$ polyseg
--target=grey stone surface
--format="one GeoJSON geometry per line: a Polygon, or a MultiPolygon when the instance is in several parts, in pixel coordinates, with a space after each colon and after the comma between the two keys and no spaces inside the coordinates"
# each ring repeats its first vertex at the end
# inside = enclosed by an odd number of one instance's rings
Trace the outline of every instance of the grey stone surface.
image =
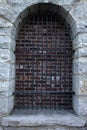
{"type": "Polygon", "coordinates": [[[39,111],[38,113],[36,112],[35,114],[34,112],[29,114],[29,113],[23,115],[23,112],[22,115],[17,115],[19,114],[14,115],[14,114],[7,117],[3,117],[2,121],[2,125],[7,126],[13,126],[17,127],[17,126],[19,127],[22,126],[20,127],[25,126],[42,126],[40,125],[46,126],[50,126],[48,125],[55,126],[57,125],[62,126],[70,126],[77,127],[81,127],[85,125],[85,121],[77,116],[73,113],[67,112],[68,111],[54,112],[56,113],[52,112],[53,113],[45,112],[43,113],[39,111]]]}
{"type": "Polygon", "coordinates": [[[0,95],[0,116],[5,116],[9,114],[12,110],[14,105],[14,97],[12,96],[8,97],[8,98],[4,96],[0,95]]]}
{"type": "Polygon", "coordinates": [[[71,128],[68,130],[80,130],[80,128],[71,128]]]}
{"type": "Polygon", "coordinates": [[[4,63],[0,63],[0,80],[5,81],[10,80],[14,78],[15,78],[15,64],[4,63]]]}
{"type": "Polygon", "coordinates": [[[7,3],[7,1],[5,0],[0,0],[0,3],[7,3]]]}
{"type": "Polygon", "coordinates": [[[3,130],[3,127],[0,126],[0,130],[3,130]]]}
{"type": "Polygon", "coordinates": [[[84,0],[80,0],[80,1],[77,7],[73,8],[70,13],[73,17],[74,15],[75,21],[77,20],[81,20],[81,19],[85,20],[86,17],[87,19],[87,1],[86,0],[82,1],[84,0]]]}
{"type": "Polygon", "coordinates": [[[0,36],[4,36],[8,35],[12,37],[14,39],[16,39],[16,36],[17,32],[16,34],[17,31],[15,27],[13,25],[11,29],[10,27],[8,28],[0,28],[0,36]]]}
{"type": "Polygon", "coordinates": [[[73,98],[73,103],[74,109],[78,115],[84,115],[82,116],[87,115],[87,96],[79,96],[75,95],[73,98]]]}
{"type": "Polygon", "coordinates": [[[74,58],[87,57],[87,47],[82,47],[84,48],[79,48],[75,51],[74,56],[74,58]]]}
{"type": "Polygon", "coordinates": [[[0,95],[5,96],[6,97],[11,96],[15,89],[15,79],[7,81],[0,81],[0,95]]]}
{"type": "Polygon", "coordinates": [[[80,129],[82,130],[87,130],[87,127],[83,128],[80,129]]]}
{"type": "Polygon", "coordinates": [[[73,49],[75,50],[82,47],[87,47],[87,33],[80,33],[80,35],[79,33],[73,41],[73,49]]]}
{"type": "MultiPolygon", "coordinates": [[[[13,107],[14,103],[14,102],[13,98],[6,98],[13,93],[14,89],[14,81],[9,81],[14,78],[15,78],[15,65],[13,64],[15,59],[14,55],[11,51],[5,50],[1,50],[2,49],[8,49],[14,51],[15,49],[15,39],[17,35],[19,28],[18,26],[22,19],[27,15],[29,10],[29,6],[39,3],[53,3],[57,5],[60,5],[59,9],[60,15],[64,16],[63,17],[70,26],[72,30],[71,33],[73,39],[74,37],[73,44],[73,49],[76,50],[75,55],[74,53],[74,58],[79,58],[73,61],[73,74],[75,74],[74,79],[73,87],[77,95],[86,95],[87,93],[87,80],[86,76],[87,72],[87,48],[84,47],[87,47],[87,1],[85,0],[0,0],[0,52],[1,53],[0,58],[0,89],[0,114],[9,114],[13,107]],[[85,57],[86,58],[81,58],[81,57],[85,57]],[[82,49],[77,49],[80,48],[82,49]]],[[[36,124],[38,119],[38,122],[40,117],[40,120],[39,125],[44,123],[44,124],[48,125],[49,124],[58,124],[70,126],[83,126],[84,123],[82,123],[81,119],[74,118],[72,115],[68,116],[68,120],[66,115],[60,115],[55,118],[55,116],[48,117],[48,118],[43,115],[41,115],[35,118],[35,116],[31,117],[32,116],[27,117],[28,121],[26,123],[26,117],[23,117],[23,120],[18,117],[11,117],[10,116],[11,120],[6,122],[13,125],[17,124],[18,125],[32,125],[34,122],[32,121],[33,119],[36,124]],[[17,121],[16,123],[16,118],[17,118],[18,123],[17,121]],[[20,120],[20,122],[19,123],[19,118],[20,120]],[[13,122],[10,121],[13,120],[13,122]]],[[[76,112],[77,113],[83,115],[87,115],[87,101],[86,96],[80,97],[82,96],[75,96],[73,100],[74,104],[74,108],[76,112]]],[[[32,7],[31,10],[34,14],[37,9],[35,5],[33,9],[32,7]]],[[[52,6],[51,10],[55,10],[58,8],[52,6]]],[[[61,128],[55,128],[59,130],[61,128]]],[[[16,128],[19,129],[21,128],[16,128]]]]}
{"type": "Polygon", "coordinates": [[[13,39],[9,36],[0,36],[0,49],[9,49],[13,51],[15,50],[15,40],[13,39]]]}
{"type": "Polygon", "coordinates": [[[76,95],[87,95],[87,75],[73,75],[73,91],[74,91],[76,95]]]}
{"type": "Polygon", "coordinates": [[[12,27],[12,23],[8,21],[7,20],[0,17],[0,28],[7,27],[5,28],[12,27]]]}
{"type": "Polygon", "coordinates": [[[69,128],[67,127],[57,127],[59,126],[55,127],[49,127],[51,126],[46,127],[40,126],[42,127],[5,127],[4,130],[69,130],[69,128]]]}
{"type": "Polygon", "coordinates": [[[73,74],[87,74],[87,57],[82,58],[84,57],[76,59],[73,60],[73,74]]]}
{"type": "MultiPolygon", "coordinates": [[[[77,4],[75,3],[79,1],[75,0],[67,0],[69,1],[65,0],[48,0],[48,2],[53,2],[54,4],[63,5],[68,5],[77,4]]],[[[41,1],[46,1],[44,0],[43,0],[41,1]]]]}
{"type": "Polygon", "coordinates": [[[66,18],[66,22],[70,25],[70,27],[74,26],[72,25],[75,24],[75,21],[73,16],[69,13],[68,13],[66,18]]]}
{"type": "Polygon", "coordinates": [[[71,34],[73,40],[76,36],[77,35],[80,33],[86,33],[87,31],[87,19],[83,20],[85,21],[81,20],[77,20],[73,25],[71,29],[71,34]]]}
{"type": "Polygon", "coordinates": [[[15,63],[15,56],[13,52],[7,49],[0,49],[0,63],[15,63]]]}

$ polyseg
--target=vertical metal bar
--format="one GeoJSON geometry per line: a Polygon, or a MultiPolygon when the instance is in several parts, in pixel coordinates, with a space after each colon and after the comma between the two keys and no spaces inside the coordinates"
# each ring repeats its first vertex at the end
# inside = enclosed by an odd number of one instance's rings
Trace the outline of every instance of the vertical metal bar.
{"type": "MultiPolygon", "coordinates": [[[[19,82],[20,82],[20,70],[19,73],[17,72],[18,74],[17,74],[18,75],[18,79],[16,79],[17,81],[16,82],[17,82],[18,86],[17,86],[17,91],[19,91],[19,88],[20,88],[20,83],[19,82]]],[[[18,109],[20,109],[20,95],[19,94],[17,94],[17,97],[16,97],[18,101],[18,103],[16,105],[18,106],[16,106],[18,109]]],[[[18,43],[18,49],[20,49],[20,46],[19,46],[21,42],[21,38],[20,38],[20,32],[19,32],[18,41],[19,43],[18,43]],[[20,42],[19,41],[20,41],[20,42]]],[[[16,59],[17,64],[15,65],[18,66],[16,69],[20,69],[20,62],[18,62],[18,60],[16,59]]],[[[20,51],[19,52],[16,52],[17,54],[16,54],[16,58],[17,58],[17,56],[19,57],[20,54],[20,51]]],[[[16,47],[16,51],[18,51],[16,47]]],[[[16,46],[17,47],[17,45],[16,46]]],[[[20,25],[19,25],[20,26],[20,25]]],[[[16,70],[17,71],[17,70],[16,70]]]]}
{"type": "Polygon", "coordinates": [[[29,47],[30,43],[30,17],[28,15],[28,76],[27,74],[28,78],[27,77],[28,81],[28,96],[27,109],[29,109],[29,98],[30,100],[29,91],[29,85],[30,87],[29,82],[29,75],[30,67],[29,60],[30,56],[29,52],[30,54],[29,49],[30,45],[29,47]]]}
{"type": "MultiPolygon", "coordinates": [[[[61,82],[62,84],[61,79],[62,81],[61,72],[61,59],[62,61],[61,56],[62,58],[61,52],[61,48],[62,50],[61,45],[61,19],[59,17],[59,41],[60,39],[59,48],[60,53],[59,56],[59,65],[60,77],[60,94],[62,91],[61,86],[62,86],[61,82]]],[[[59,102],[59,110],[61,110],[61,107],[59,102]]],[[[62,94],[61,95],[62,97],[62,94]]]]}
{"type": "Polygon", "coordinates": [[[47,29],[46,34],[46,100],[45,109],[47,109],[47,80],[48,82],[47,73],[47,61],[48,49],[48,15],[46,15],[46,31],[47,29]]]}
{"type": "Polygon", "coordinates": [[[41,89],[41,109],[43,109],[43,108],[42,105],[43,107],[42,102],[42,94],[43,82],[43,55],[44,57],[43,52],[43,14],[42,16],[42,59],[41,72],[41,82],[42,80],[41,89]]]}
{"type": "MultiPolygon", "coordinates": [[[[34,48],[32,48],[32,111],[34,108],[33,104],[34,100],[34,95],[33,94],[34,90],[33,86],[34,82],[34,48]]],[[[33,33],[32,40],[32,44],[34,44],[34,17],[33,15],[32,22],[32,31],[33,29],[32,35],[33,33]]]]}
{"type": "MultiPolygon", "coordinates": [[[[66,29],[65,30],[65,25],[63,25],[64,29],[64,36],[63,34],[64,38],[64,44],[63,42],[64,46],[64,91],[66,94],[66,88],[67,90],[66,85],[66,64],[67,66],[66,62],[67,58],[66,60],[66,46],[65,39],[66,41],[65,37],[66,29]]],[[[66,109],[67,105],[66,107],[66,102],[62,101],[64,102],[64,109],[66,109]]],[[[66,95],[65,93],[63,101],[65,98],[66,100],[66,95]]]]}
{"type": "MultiPolygon", "coordinates": [[[[24,56],[25,52],[25,40],[26,40],[24,36],[24,46],[23,59],[23,110],[25,107],[25,99],[24,101],[25,95],[24,96],[25,86],[25,81],[24,83],[25,73],[24,69],[25,65],[24,67],[25,62],[24,64],[25,58],[25,54],[24,56]]],[[[26,19],[24,19],[24,24],[23,22],[24,26],[24,34],[26,34],[26,19]]]]}
{"type": "MultiPolygon", "coordinates": [[[[71,49],[69,45],[69,52],[68,56],[70,57],[68,57],[69,63],[69,82],[68,89],[69,93],[68,96],[69,100],[68,98],[69,102],[69,105],[72,97],[70,99],[71,93],[70,95],[71,87],[72,87],[70,81],[71,83],[70,78],[70,74],[72,74],[72,68],[71,70],[72,65],[72,61],[71,57],[72,55],[71,54],[72,50],[71,49]]],[[[68,33],[69,31],[69,25],[68,27],[68,33]]],[[[69,108],[71,106],[68,106],[68,110],[69,108]]],[[[70,40],[70,39],[69,38],[69,40],[70,40]]],[[[71,43],[70,42],[70,44],[71,44],[71,43]]]]}
{"type": "MultiPolygon", "coordinates": [[[[51,17],[51,48],[50,46],[51,50],[51,54],[50,65],[50,90],[52,93],[52,54],[53,50],[52,49],[52,36],[53,38],[52,33],[52,14],[51,17]]],[[[50,92],[50,111],[51,109],[51,104],[52,106],[51,101],[51,96],[52,96],[50,92]]]]}
{"type": "MultiPolygon", "coordinates": [[[[56,16],[55,19],[55,58],[56,58],[57,53],[56,55],[57,49],[57,45],[56,47],[57,41],[57,34],[56,29],[57,29],[56,25],[57,27],[56,22],[56,16]]],[[[56,69],[57,61],[55,60],[55,110],[56,108],[56,99],[57,101],[56,96],[56,69]]]]}
{"type": "Polygon", "coordinates": [[[38,34],[37,47],[37,68],[36,66],[37,71],[36,75],[37,79],[36,83],[37,91],[37,104],[36,108],[38,111],[38,70],[39,72],[38,67],[38,53],[39,49],[38,51],[39,47],[38,49],[39,45],[38,47],[39,39],[39,15],[37,20],[38,24],[38,34]]]}

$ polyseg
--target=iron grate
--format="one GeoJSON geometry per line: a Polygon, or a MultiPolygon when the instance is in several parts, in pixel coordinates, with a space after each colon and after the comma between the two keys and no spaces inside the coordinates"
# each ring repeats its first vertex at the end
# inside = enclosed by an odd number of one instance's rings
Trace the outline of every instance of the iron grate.
{"type": "Polygon", "coordinates": [[[72,48],[72,43],[69,34],[69,27],[66,27],[66,25],[63,21],[60,16],[50,15],[39,15],[36,17],[37,16],[29,17],[29,16],[23,20],[22,26],[19,33],[18,38],[16,41],[16,81],[15,102],[15,108],[20,109],[72,109],[72,57],[73,53],[72,48]]]}

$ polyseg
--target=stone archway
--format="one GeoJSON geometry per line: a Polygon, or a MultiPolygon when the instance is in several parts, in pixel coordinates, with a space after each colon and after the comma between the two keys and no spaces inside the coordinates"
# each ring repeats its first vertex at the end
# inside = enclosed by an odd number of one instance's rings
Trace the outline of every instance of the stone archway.
{"type": "MultiPolygon", "coordinates": [[[[12,1],[8,0],[7,3],[7,5],[5,7],[6,1],[3,1],[1,4],[0,14],[1,22],[0,44],[1,59],[0,68],[1,68],[0,75],[0,80],[1,88],[0,93],[1,91],[0,100],[0,114],[3,115],[7,115],[13,110],[14,106],[14,97],[13,95],[15,87],[15,53],[14,55],[15,47],[15,39],[17,35],[18,28],[19,22],[20,24],[22,20],[27,14],[30,6],[35,4],[42,3],[41,1],[38,1],[36,0],[32,2],[33,1],[12,1]]],[[[44,4],[45,3],[52,3],[59,7],[59,9],[60,13],[65,20],[66,20],[69,25],[70,23],[71,30],[71,34],[73,42],[73,48],[75,52],[74,54],[73,67],[73,88],[75,92],[75,95],[73,99],[73,107],[77,114],[80,115],[86,115],[87,113],[87,103],[86,105],[87,97],[86,95],[87,93],[86,89],[87,85],[86,86],[87,79],[87,69],[86,65],[87,61],[86,55],[87,56],[86,52],[87,48],[86,47],[87,40],[86,35],[87,37],[86,31],[87,33],[86,26],[86,20],[84,20],[85,18],[86,10],[86,6],[87,2],[84,0],[83,4],[83,6],[81,2],[79,2],[71,0],[67,2],[65,1],[55,1],[53,2],[49,0],[50,1],[43,1],[44,4]],[[84,6],[84,11],[82,10],[83,8],[84,6]]]]}

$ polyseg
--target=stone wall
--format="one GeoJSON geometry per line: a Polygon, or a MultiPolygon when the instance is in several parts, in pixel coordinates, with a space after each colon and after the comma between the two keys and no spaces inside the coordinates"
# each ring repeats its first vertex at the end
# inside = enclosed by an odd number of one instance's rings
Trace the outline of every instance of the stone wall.
{"type": "MultiPolygon", "coordinates": [[[[14,129],[12,130],[18,129],[16,130],[22,129],[26,129],[24,130],[31,129],[49,129],[47,130],[52,129],[57,130],[61,129],[62,130],[66,130],[67,129],[72,130],[76,128],[76,130],[80,129],[82,130],[86,130],[86,124],[87,108],[87,36],[87,1],[85,0],[34,0],[0,0],[0,107],[1,125],[4,125],[3,126],[5,130],[9,130],[14,129]],[[26,124],[23,128],[23,126],[11,126],[11,124],[14,119],[14,117],[10,119],[10,124],[6,126],[3,122],[4,118],[9,118],[9,114],[10,114],[14,107],[14,96],[13,94],[15,90],[15,43],[17,35],[17,33],[19,29],[19,23],[21,23],[22,19],[28,15],[30,9],[32,13],[33,12],[37,12],[35,11],[38,10],[37,6],[33,6],[39,3],[51,3],[55,5],[50,9],[54,11],[58,8],[56,7],[59,6],[58,10],[67,23],[70,24],[71,30],[71,35],[73,43],[74,56],[73,63],[73,89],[75,93],[73,97],[73,108],[78,118],[77,120],[83,119],[81,120],[86,122],[83,125],[78,127],[77,125],[72,127],[72,123],[68,126],[61,124],[61,121],[57,127],[56,128],[56,123],[54,122],[53,126],[48,125],[48,127],[36,126],[31,128],[30,126],[26,127],[26,124]]],[[[2,126],[1,128],[0,126],[0,130],[3,130],[2,126]]],[[[71,117],[70,120],[72,120],[71,117]]],[[[17,123],[16,121],[15,124],[17,123]]]]}

